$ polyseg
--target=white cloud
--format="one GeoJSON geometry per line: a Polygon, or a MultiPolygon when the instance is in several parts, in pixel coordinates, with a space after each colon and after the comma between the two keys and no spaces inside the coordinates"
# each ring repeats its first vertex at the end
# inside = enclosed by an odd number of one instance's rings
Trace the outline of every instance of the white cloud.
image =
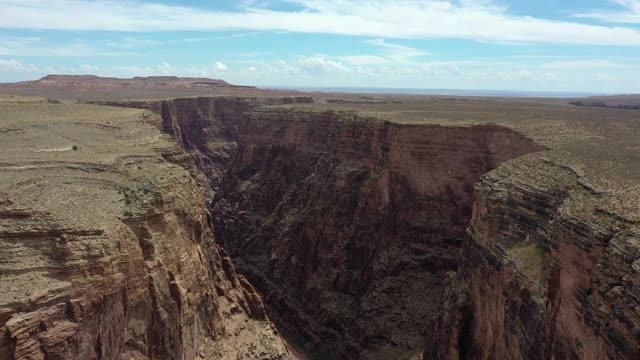
{"type": "Polygon", "coordinates": [[[249,69],[249,71],[253,72],[257,72],[257,68],[253,66],[250,66],[249,69]]]}
{"type": "Polygon", "coordinates": [[[296,61],[296,65],[303,71],[313,73],[330,73],[334,72],[343,73],[348,73],[352,70],[346,66],[341,62],[329,59],[327,57],[320,55],[313,55],[315,56],[301,57],[296,61]]]}
{"type": "Polygon", "coordinates": [[[424,56],[430,55],[430,53],[416,48],[400,45],[389,43],[384,40],[386,39],[373,39],[365,41],[365,42],[385,49],[389,57],[408,58],[424,56]]]}
{"type": "Polygon", "coordinates": [[[549,62],[542,65],[542,67],[549,68],[555,68],[559,69],[566,68],[570,69],[587,68],[595,69],[610,68],[631,68],[632,66],[625,64],[618,63],[604,60],[577,60],[573,61],[559,61],[549,62]]]}
{"type": "Polygon", "coordinates": [[[340,58],[348,63],[356,65],[382,65],[391,63],[391,60],[385,57],[374,55],[352,55],[348,56],[344,56],[340,58]]]}
{"type": "Polygon", "coordinates": [[[326,55],[312,55],[298,58],[291,62],[279,61],[256,62],[254,66],[260,69],[259,74],[252,74],[248,72],[228,73],[225,78],[233,83],[261,85],[353,86],[383,87],[446,88],[452,89],[531,90],[539,90],[611,92],[632,92],[640,90],[634,74],[640,70],[640,63],[632,60],[625,62],[606,61],[586,58],[555,61],[545,58],[525,63],[507,60],[492,61],[488,60],[434,61],[427,58],[400,63],[389,62],[386,58],[379,59],[373,55],[360,61],[346,62],[345,58],[326,55]],[[603,73],[610,74],[605,83],[603,73]]]}
{"type": "Polygon", "coordinates": [[[606,22],[615,23],[628,23],[632,24],[636,23],[640,23],[640,0],[609,0],[612,2],[617,4],[624,9],[614,11],[606,10],[596,10],[585,13],[576,14],[575,17],[582,18],[590,18],[606,22]]]}
{"type": "Polygon", "coordinates": [[[26,72],[30,72],[35,71],[38,69],[34,65],[24,64],[16,60],[1,60],[0,58],[0,69],[5,71],[26,72]]]}
{"type": "Polygon", "coordinates": [[[229,70],[228,66],[225,64],[221,62],[216,62],[215,65],[215,69],[219,71],[225,71],[229,70]]]}
{"type": "Polygon", "coordinates": [[[421,49],[390,43],[383,39],[371,39],[364,42],[373,45],[382,49],[382,55],[376,55],[367,54],[344,56],[341,59],[348,63],[358,65],[389,65],[401,63],[409,63],[420,57],[428,56],[430,53],[421,49]]]}
{"type": "MultiPolygon", "coordinates": [[[[184,6],[173,6],[145,1],[133,1],[97,0],[93,1],[65,0],[0,0],[0,27],[9,28],[120,31],[215,31],[220,30],[283,31],[338,34],[393,38],[450,38],[505,42],[529,42],[640,46],[640,30],[631,28],[592,25],[573,21],[560,21],[510,14],[506,8],[496,5],[490,0],[284,0],[302,7],[303,11],[271,10],[265,1],[251,1],[245,3],[245,7],[235,11],[216,11],[184,6]]],[[[638,0],[615,0],[635,12],[638,0]]]]}
{"type": "Polygon", "coordinates": [[[125,37],[118,39],[87,40],[78,38],[67,41],[63,41],[56,39],[37,37],[30,37],[0,36],[0,55],[9,56],[45,56],[78,57],[105,56],[113,57],[140,56],[145,49],[149,47],[169,44],[184,43],[194,43],[207,41],[209,39],[201,38],[170,39],[161,41],[157,40],[132,37],[125,37]]]}
{"type": "Polygon", "coordinates": [[[186,38],[182,39],[172,39],[166,41],[169,43],[197,43],[206,42],[210,39],[206,38],[186,38]]]}

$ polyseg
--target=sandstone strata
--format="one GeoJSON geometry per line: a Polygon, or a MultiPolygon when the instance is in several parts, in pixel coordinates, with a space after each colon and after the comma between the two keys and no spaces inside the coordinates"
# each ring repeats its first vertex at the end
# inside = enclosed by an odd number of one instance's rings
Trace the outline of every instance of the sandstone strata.
{"type": "MultiPolygon", "coordinates": [[[[477,186],[470,230],[471,238],[466,255],[467,262],[459,276],[467,280],[470,295],[464,305],[464,313],[455,308],[444,310],[448,315],[458,312],[470,326],[466,335],[470,342],[469,357],[481,359],[504,358],[541,359],[635,359],[640,357],[640,317],[638,311],[638,240],[637,213],[631,217],[621,215],[620,209],[610,207],[612,199],[618,207],[623,202],[610,198],[616,195],[592,186],[578,173],[555,162],[530,156],[504,166],[485,176],[477,186]]],[[[458,350],[452,347],[440,355],[441,359],[452,357],[458,350]]]]}
{"type": "Polygon", "coordinates": [[[302,103],[309,103],[313,100],[308,97],[256,98],[221,97],[196,97],[167,100],[134,101],[95,101],[96,104],[128,107],[148,110],[162,116],[162,131],[172,137],[176,143],[191,154],[195,161],[210,181],[211,189],[217,189],[225,170],[230,166],[230,162],[235,155],[237,150],[239,135],[239,127],[241,116],[248,111],[260,106],[302,103]]]}
{"type": "Polygon", "coordinates": [[[18,104],[13,100],[0,104],[0,278],[0,359],[257,359],[285,359],[291,356],[265,313],[261,298],[245,278],[236,273],[230,259],[215,242],[203,190],[195,179],[198,175],[190,157],[158,130],[160,118],[145,111],[92,106],[38,103],[18,104]]]}
{"type": "Polygon", "coordinates": [[[463,265],[443,298],[437,320],[431,330],[436,336],[428,344],[425,358],[455,358],[486,359],[640,359],[640,277],[638,265],[640,255],[639,230],[640,211],[638,207],[640,171],[637,150],[639,130],[630,113],[623,111],[606,111],[592,112],[571,110],[562,117],[563,128],[553,126],[555,113],[548,111],[548,120],[540,124],[503,121],[503,125],[517,129],[548,147],[547,151],[527,155],[506,163],[482,177],[475,186],[473,208],[463,265]],[[458,334],[463,341],[442,346],[448,334],[458,334]]]}

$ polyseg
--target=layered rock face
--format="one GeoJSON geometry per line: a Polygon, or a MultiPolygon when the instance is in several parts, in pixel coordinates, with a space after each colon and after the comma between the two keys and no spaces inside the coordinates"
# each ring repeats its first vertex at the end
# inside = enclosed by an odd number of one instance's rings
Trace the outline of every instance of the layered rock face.
{"type": "Polygon", "coordinates": [[[0,359],[257,359],[284,359],[292,357],[267,317],[260,297],[246,279],[236,273],[230,259],[214,240],[204,191],[194,177],[197,173],[190,157],[157,130],[160,118],[143,111],[83,105],[42,104],[1,104],[0,133],[0,277],[0,359]]]}
{"type": "MultiPolygon", "coordinates": [[[[556,161],[533,156],[522,158],[501,167],[483,177],[477,186],[465,267],[457,277],[465,280],[467,297],[460,299],[455,285],[444,300],[440,318],[458,316],[457,322],[466,323],[467,353],[461,358],[484,359],[640,359],[640,315],[638,311],[640,289],[637,209],[634,216],[623,216],[622,202],[611,191],[603,192],[584,180],[584,175],[556,161]]],[[[428,347],[427,358],[457,358],[461,350],[455,346],[437,348],[436,343],[461,327],[454,321],[442,321],[434,327],[439,335],[428,347]]]]}

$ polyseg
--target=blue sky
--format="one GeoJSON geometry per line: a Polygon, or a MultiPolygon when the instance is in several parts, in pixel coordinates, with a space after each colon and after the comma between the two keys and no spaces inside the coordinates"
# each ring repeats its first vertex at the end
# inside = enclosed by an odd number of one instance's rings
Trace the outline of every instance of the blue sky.
{"type": "Polygon", "coordinates": [[[91,74],[122,77],[157,75],[199,76],[225,79],[233,83],[264,86],[330,86],[616,92],[640,92],[640,0],[320,0],[186,0],[91,0],[0,0],[0,82],[34,79],[52,73],[91,74]]]}

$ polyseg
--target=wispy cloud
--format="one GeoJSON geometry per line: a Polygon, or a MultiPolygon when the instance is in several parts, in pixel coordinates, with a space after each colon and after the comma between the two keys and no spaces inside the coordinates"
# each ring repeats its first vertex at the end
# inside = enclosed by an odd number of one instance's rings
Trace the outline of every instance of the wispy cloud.
{"type": "MultiPolygon", "coordinates": [[[[94,43],[78,39],[69,42],[61,43],[52,43],[43,38],[35,37],[6,37],[0,36],[0,55],[9,56],[49,56],[72,57],[109,56],[135,56],[140,54],[133,51],[126,51],[110,49],[98,46],[94,43]]],[[[133,47],[119,46],[113,46],[114,48],[129,49],[133,49],[133,47]]]]}
{"type": "Polygon", "coordinates": [[[64,41],[39,37],[18,37],[0,36],[0,56],[44,56],[67,57],[91,57],[95,56],[108,57],[142,56],[148,47],[166,46],[178,43],[195,43],[208,41],[208,38],[194,38],[159,40],[133,37],[129,36],[120,38],[96,40],[90,40],[79,38],[64,41]]]}
{"type": "Polygon", "coordinates": [[[404,63],[410,63],[419,58],[430,55],[429,52],[416,48],[387,42],[385,39],[370,39],[365,41],[365,43],[372,45],[382,50],[379,54],[361,54],[344,56],[340,58],[348,63],[358,65],[390,65],[404,63]]]}
{"type": "Polygon", "coordinates": [[[369,65],[373,66],[380,65],[387,65],[393,62],[391,59],[382,56],[376,55],[365,54],[361,55],[350,55],[341,57],[342,60],[350,64],[359,65],[369,65]]]}
{"type": "Polygon", "coordinates": [[[141,39],[133,37],[123,37],[125,38],[114,40],[107,40],[103,42],[106,46],[115,48],[130,49],[137,49],[145,47],[161,45],[164,43],[158,40],[146,39],[141,39]]]}
{"type": "Polygon", "coordinates": [[[344,73],[342,74],[350,73],[352,70],[344,64],[342,62],[328,58],[327,56],[321,55],[315,55],[311,56],[300,57],[295,63],[295,67],[296,65],[299,70],[298,72],[319,73],[344,73]]]}
{"type": "Polygon", "coordinates": [[[229,70],[229,67],[225,64],[222,62],[219,61],[214,64],[215,71],[216,70],[221,71],[225,71],[229,70]]]}
{"type": "MultiPolygon", "coordinates": [[[[121,31],[210,31],[225,30],[280,31],[341,34],[393,38],[452,38],[485,41],[527,42],[640,46],[640,30],[631,28],[594,25],[570,21],[561,21],[510,14],[507,9],[487,0],[285,0],[298,6],[303,10],[274,10],[264,1],[245,2],[245,7],[232,11],[219,11],[183,6],[174,6],[144,1],[131,1],[123,2],[111,0],[82,1],[76,0],[0,0],[0,27],[12,28],[121,31]]],[[[615,0],[620,4],[633,11],[637,10],[638,0],[615,0]]],[[[634,15],[625,22],[633,22],[634,15]]]]}
{"type": "Polygon", "coordinates": [[[364,42],[383,48],[386,56],[395,60],[400,60],[426,56],[430,55],[430,53],[426,51],[412,47],[395,44],[387,42],[383,39],[371,39],[364,42]]]}
{"type": "Polygon", "coordinates": [[[546,68],[563,69],[607,69],[605,68],[614,69],[629,69],[633,67],[630,65],[603,60],[574,60],[572,61],[558,61],[550,62],[542,64],[542,67],[546,68]]]}
{"type": "Polygon", "coordinates": [[[574,17],[581,18],[589,18],[611,23],[622,23],[633,24],[640,23],[640,0],[609,0],[621,7],[619,10],[593,10],[589,12],[575,14],[574,17]]]}

